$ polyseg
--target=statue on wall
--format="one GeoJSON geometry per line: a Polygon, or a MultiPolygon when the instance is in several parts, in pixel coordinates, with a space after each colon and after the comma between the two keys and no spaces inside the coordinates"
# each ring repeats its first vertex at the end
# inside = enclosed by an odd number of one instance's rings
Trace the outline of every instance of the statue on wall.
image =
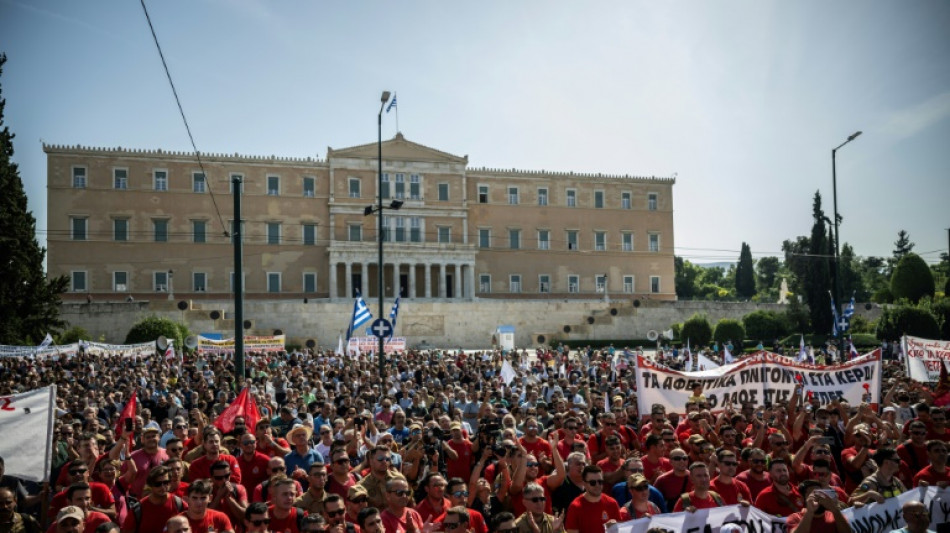
{"type": "Polygon", "coordinates": [[[779,298],[778,303],[781,304],[788,304],[788,300],[789,290],[787,280],[786,278],[783,278],[780,288],[779,294],[779,298]]]}

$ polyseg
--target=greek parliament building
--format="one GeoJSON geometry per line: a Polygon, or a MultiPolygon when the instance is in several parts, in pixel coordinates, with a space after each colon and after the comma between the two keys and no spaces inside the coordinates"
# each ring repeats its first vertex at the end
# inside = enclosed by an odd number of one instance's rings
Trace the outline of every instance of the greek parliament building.
{"type": "Polygon", "coordinates": [[[464,300],[480,298],[533,299],[651,298],[674,301],[673,179],[508,169],[468,168],[468,159],[412,142],[399,134],[382,143],[383,188],[377,187],[377,143],[327,151],[326,159],[203,154],[203,173],[193,153],[50,145],[44,145],[48,166],[48,269],[51,276],[68,275],[72,279],[65,300],[121,301],[156,298],[161,292],[178,299],[223,301],[233,297],[233,249],[229,232],[233,221],[232,176],[243,178],[244,288],[248,299],[274,300],[351,298],[358,291],[367,298],[378,297],[377,214],[363,214],[381,193],[384,201],[384,289],[386,298],[464,300]],[[395,199],[403,202],[399,210],[389,207],[395,199]]]}

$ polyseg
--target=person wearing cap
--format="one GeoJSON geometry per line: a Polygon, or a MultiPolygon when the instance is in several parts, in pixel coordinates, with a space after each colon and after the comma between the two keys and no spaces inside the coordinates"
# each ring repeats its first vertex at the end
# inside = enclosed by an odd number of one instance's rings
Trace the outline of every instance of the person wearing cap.
{"type": "Polygon", "coordinates": [[[344,500],[346,510],[346,514],[345,518],[347,522],[354,523],[358,523],[358,517],[361,511],[368,507],[368,497],[364,488],[358,485],[354,485],[348,489],[346,496],[344,500]]]}
{"type": "Polygon", "coordinates": [[[631,520],[660,514],[662,511],[658,506],[649,499],[650,493],[650,487],[649,482],[645,476],[641,473],[630,475],[627,479],[626,485],[632,498],[621,509],[621,521],[631,520]]]}
{"type": "Polygon", "coordinates": [[[453,421],[450,425],[450,430],[451,438],[446,442],[447,446],[453,450],[456,455],[454,458],[447,454],[446,461],[446,475],[449,477],[460,477],[467,480],[471,475],[471,469],[473,456],[474,446],[472,442],[464,436],[461,423],[457,421],[453,421]]]}
{"type": "Polygon", "coordinates": [[[308,473],[312,464],[317,463],[325,464],[324,458],[314,449],[309,445],[309,440],[312,435],[312,429],[300,423],[287,432],[287,437],[292,447],[291,452],[284,456],[287,475],[298,481],[306,489],[308,485],[308,473]]]}
{"type": "Polygon", "coordinates": [[[202,445],[203,455],[192,461],[189,467],[189,480],[211,479],[211,466],[219,461],[225,461],[231,466],[230,481],[234,483],[240,484],[242,479],[240,467],[235,457],[226,453],[222,453],[221,443],[222,437],[220,430],[213,426],[204,429],[204,433],[202,445]]]}
{"type": "MultiPolygon", "coordinates": [[[[140,436],[141,448],[131,452],[131,458],[136,467],[136,475],[128,491],[133,495],[140,498],[145,485],[145,481],[149,470],[161,464],[168,459],[168,454],[159,444],[161,437],[161,429],[154,427],[144,427],[140,436]]],[[[121,452],[125,451],[125,455],[129,457],[129,450],[125,450],[128,445],[130,432],[124,430],[117,444],[110,452],[109,456],[113,459],[119,459],[121,452]]],[[[123,465],[123,473],[128,465],[123,465]]]]}
{"type": "Polygon", "coordinates": [[[844,449],[841,456],[844,466],[845,490],[850,493],[856,489],[860,481],[875,472],[877,466],[871,458],[874,451],[870,448],[872,440],[869,428],[864,424],[859,424],[853,428],[853,438],[854,446],[844,449]]]}
{"type": "MultiPolygon", "coordinates": [[[[80,508],[73,506],[67,506],[59,511],[55,522],[48,531],[59,533],[82,533],[87,530],[85,520],[85,516],[83,512],[80,508]]],[[[94,527],[90,532],[95,530],[94,527]]]]}
{"type": "Polygon", "coordinates": [[[82,531],[94,532],[99,525],[111,522],[110,518],[104,514],[90,510],[91,498],[89,487],[86,483],[72,485],[67,491],[67,501],[69,505],[60,510],[56,518],[56,522],[48,528],[48,533],[52,533],[57,531],[61,523],[61,518],[66,514],[74,516],[80,516],[82,521],[82,531]]]}
{"type": "Polygon", "coordinates": [[[786,528],[789,533],[849,533],[851,528],[846,518],[842,513],[837,498],[821,487],[819,482],[814,480],[805,480],[799,484],[798,490],[804,499],[804,508],[788,516],[786,520],[786,528]]]}

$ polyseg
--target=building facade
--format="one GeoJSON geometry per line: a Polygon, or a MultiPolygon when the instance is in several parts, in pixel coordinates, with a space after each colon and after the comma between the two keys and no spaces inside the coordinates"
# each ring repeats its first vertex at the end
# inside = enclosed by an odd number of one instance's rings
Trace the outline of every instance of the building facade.
{"type": "Polygon", "coordinates": [[[611,297],[675,299],[672,179],[555,172],[468,168],[468,159],[415,143],[399,135],[382,143],[383,185],[378,191],[377,143],[342,149],[328,148],[326,159],[203,154],[200,167],[193,153],[44,145],[48,164],[48,273],[72,277],[66,299],[91,297],[104,300],[171,298],[223,300],[231,298],[233,283],[233,177],[241,177],[244,291],[250,299],[334,299],[378,295],[377,214],[364,214],[382,192],[384,207],[384,295],[415,299],[536,298],[549,299],[585,299],[611,297]],[[398,210],[389,206],[393,201],[403,202],[398,210]]]}

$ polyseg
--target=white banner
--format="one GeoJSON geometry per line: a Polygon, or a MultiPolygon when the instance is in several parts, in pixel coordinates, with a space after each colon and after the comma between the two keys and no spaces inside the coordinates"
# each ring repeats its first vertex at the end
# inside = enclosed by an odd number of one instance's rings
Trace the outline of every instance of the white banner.
{"type": "MultiPolygon", "coordinates": [[[[374,353],[378,351],[379,343],[379,339],[375,337],[369,336],[367,337],[351,337],[347,345],[347,354],[356,355],[361,354],[374,353]]],[[[406,337],[393,337],[384,341],[384,349],[385,353],[390,354],[396,352],[401,352],[406,350],[406,337]]]]}
{"type": "Polygon", "coordinates": [[[901,508],[907,501],[920,501],[929,509],[931,520],[930,528],[935,530],[938,525],[950,522],[950,489],[940,489],[934,486],[917,488],[888,499],[882,504],[872,503],[860,508],[848,508],[842,512],[851,525],[851,531],[858,533],[885,533],[904,527],[906,523],[902,516],[901,508]]]}
{"type": "MultiPolygon", "coordinates": [[[[285,350],[285,335],[263,336],[245,336],[244,337],[244,352],[279,352],[285,350]]],[[[198,353],[218,353],[233,352],[235,349],[235,338],[217,340],[208,338],[203,336],[198,336],[198,353]]]]}
{"type": "Polygon", "coordinates": [[[135,344],[111,344],[89,341],[85,341],[85,352],[89,354],[98,355],[128,357],[145,357],[154,355],[157,351],[157,347],[155,341],[135,344]]]}
{"type": "Polygon", "coordinates": [[[51,463],[55,400],[55,385],[11,396],[0,397],[0,456],[4,459],[5,475],[14,476],[26,480],[41,482],[48,481],[51,463]]]}
{"type": "Polygon", "coordinates": [[[950,341],[934,340],[908,336],[902,338],[906,359],[907,373],[910,378],[919,382],[938,382],[940,374],[940,365],[945,364],[950,370],[950,341]]]}
{"type": "Polygon", "coordinates": [[[758,405],[787,403],[791,398],[795,385],[801,381],[806,396],[811,392],[823,406],[836,399],[846,399],[853,406],[865,401],[874,405],[880,401],[881,371],[881,353],[879,349],[844,364],[833,366],[821,366],[798,363],[789,358],[765,351],[761,351],[739,362],[700,372],[682,372],[673,370],[639,356],[636,371],[639,409],[641,413],[649,413],[654,404],[661,404],[670,412],[682,413],[695,385],[702,385],[709,409],[719,412],[727,402],[737,407],[745,401],[758,405]]]}

